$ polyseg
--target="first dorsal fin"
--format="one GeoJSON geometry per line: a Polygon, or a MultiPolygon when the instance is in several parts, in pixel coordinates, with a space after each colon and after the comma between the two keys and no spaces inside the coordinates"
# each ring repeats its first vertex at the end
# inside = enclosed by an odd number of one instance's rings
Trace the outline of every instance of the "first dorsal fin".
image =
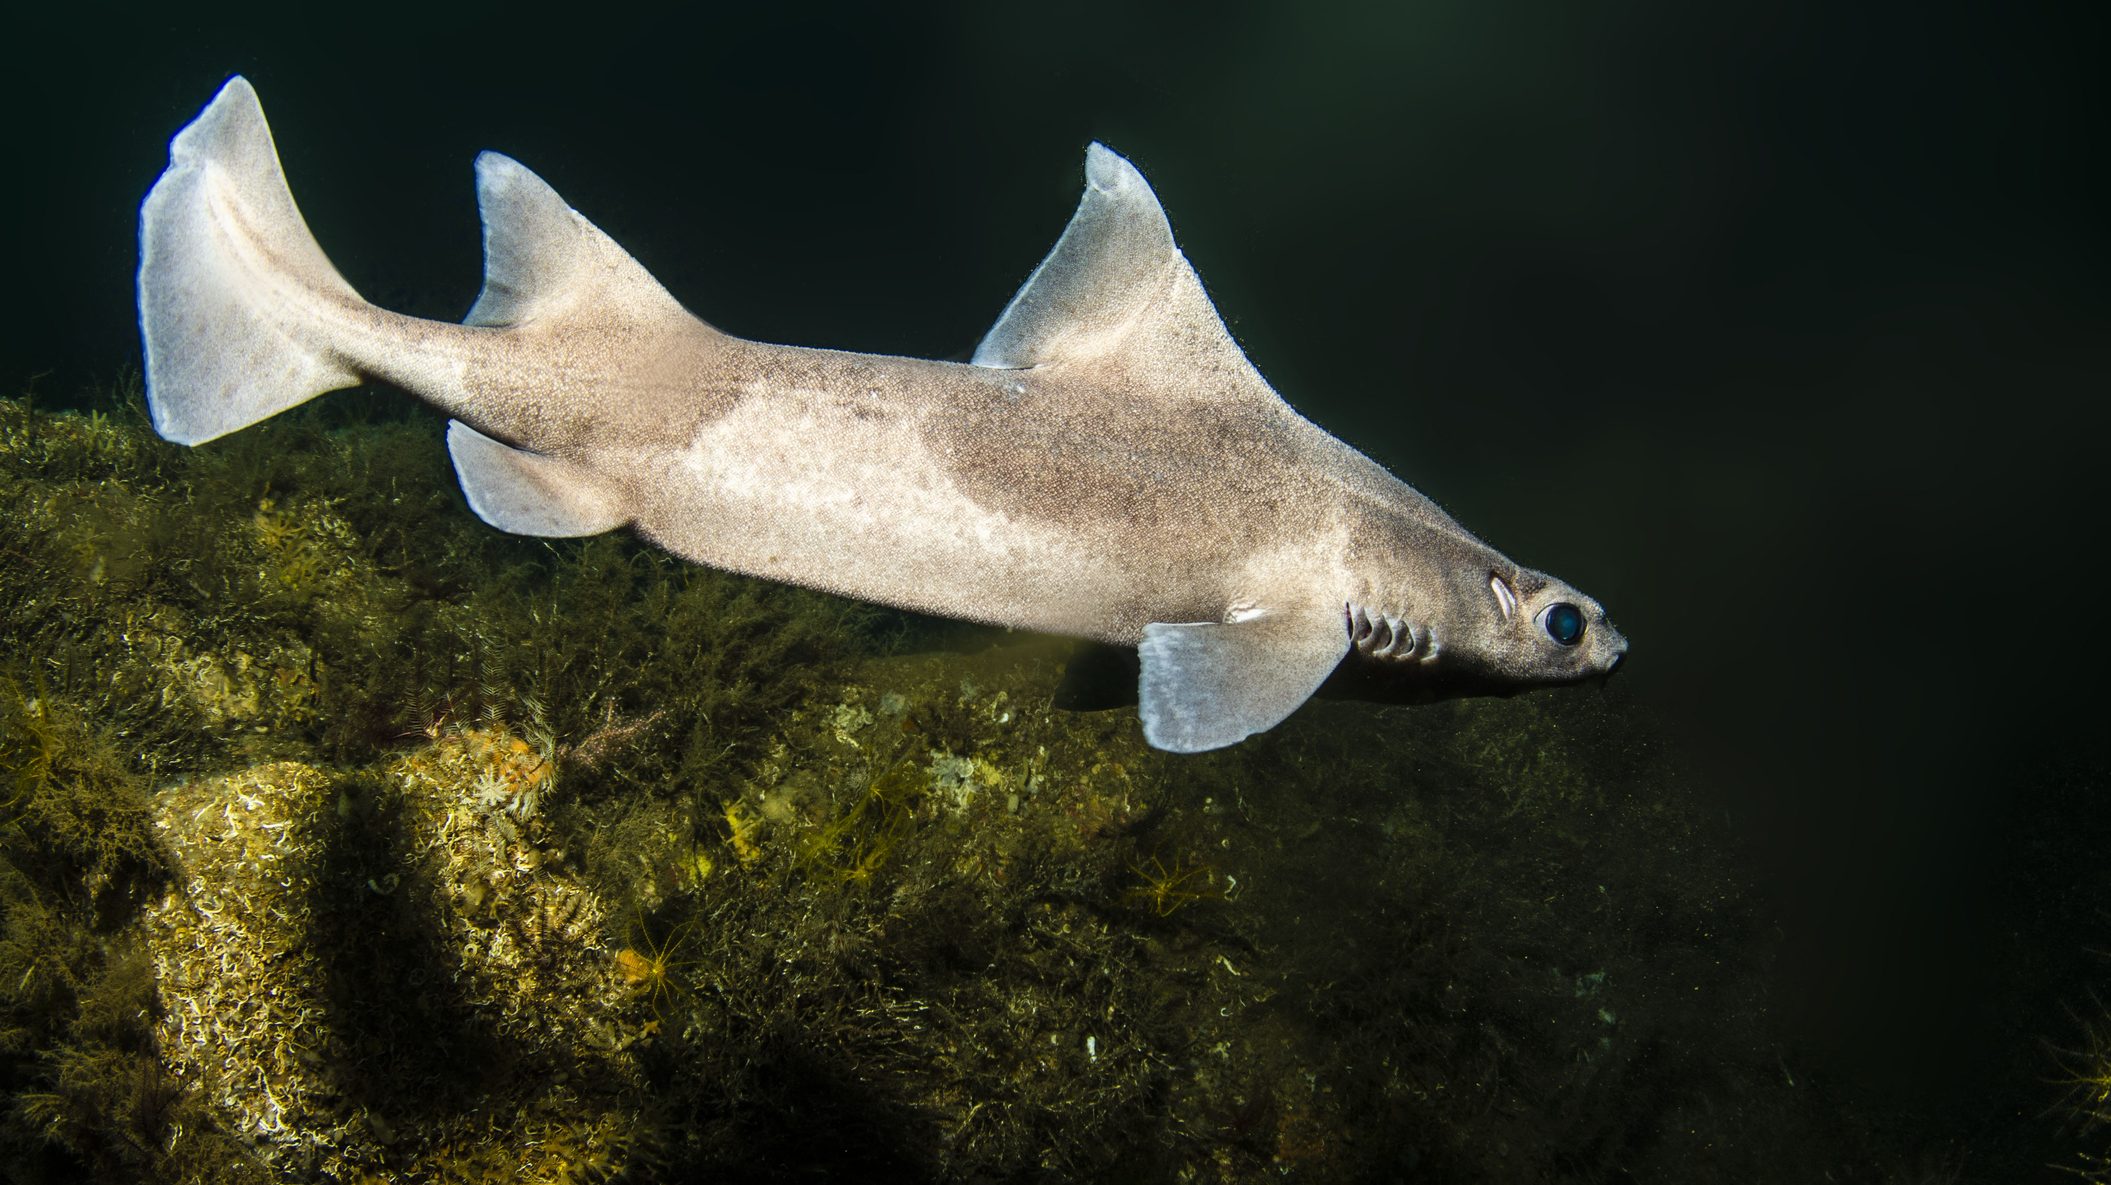
{"type": "Polygon", "coordinates": [[[1087,151],[1085,194],[1064,233],[979,345],[972,361],[981,366],[1019,369],[1092,358],[1126,356],[1218,373],[1240,373],[1267,391],[1224,326],[1190,265],[1176,246],[1167,219],[1147,181],[1131,163],[1096,142],[1087,151]]]}
{"type": "Polygon", "coordinates": [[[484,286],[463,324],[478,326],[520,326],[558,319],[636,325],[677,317],[694,320],[642,265],[564,201],[544,180],[511,158],[487,150],[476,159],[476,180],[486,262],[484,286]]]}

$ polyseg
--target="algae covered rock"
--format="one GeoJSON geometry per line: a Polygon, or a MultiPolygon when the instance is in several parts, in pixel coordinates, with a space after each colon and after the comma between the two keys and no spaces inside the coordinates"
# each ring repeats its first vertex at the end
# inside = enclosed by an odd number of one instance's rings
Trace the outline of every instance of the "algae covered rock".
{"type": "Polygon", "coordinates": [[[623,536],[545,543],[491,533],[458,503],[435,423],[295,413],[195,452],[159,445],[137,415],[52,414],[0,399],[0,509],[20,528],[0,577],[0,619],[16,646],[0,659],[0,1077],[17,1103],[0,1123],[0,1160],[25,1181],[728,1180],[1372,1180],[1848,1179],[1867,1164],[1815,1138],[1787,1165],[1747,1131],[1824,1131],[1822,1099],[1787,1086],[1762,984],[1767,934],[1730,873],[1716,830],[1618,690],[1410,709],[1318,703],[1236,749],[1181,759],[1145,747],[1132,709],[1057,709],[1070,643],[932,623],[681,564],[623,536]]]}
{"type": "Polygon", "coordinates": [[[278,762],[173,786],[155,802],[155,826],[175,872],[169,889],[141,919],[167,1008],[159,1026],[162,1053],[178,1077],[275,1168],[345,1179],[372,1172],[430,1173],[472,1141],[507,1163],[552,1166],[552,1126],[572,1134],[562,1155],[605,1168],[622,1161],[636,1122],[607,1104],[636,1085],[636,1067],[626,1052],[646,1023],[602,938],[606,909],[539,840],[535,806],[547,762],[506,732],[479,730],[450,735],[365,778],[337,777],[304,763],[278,762]]]}

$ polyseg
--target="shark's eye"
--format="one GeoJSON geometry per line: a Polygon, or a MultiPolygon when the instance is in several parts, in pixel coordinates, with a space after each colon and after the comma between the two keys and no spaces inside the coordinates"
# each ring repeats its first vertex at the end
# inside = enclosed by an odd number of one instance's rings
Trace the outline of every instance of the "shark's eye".
{"type": "Polygon", "coordinates": [[[1542,626],[1554,641],[1563,646],[1574,646],[1583,635],[1585,627],[1584,617],[1580,609],[1572,604],[1561,602],[1551,606],[1542,613],[1542,626]]]}

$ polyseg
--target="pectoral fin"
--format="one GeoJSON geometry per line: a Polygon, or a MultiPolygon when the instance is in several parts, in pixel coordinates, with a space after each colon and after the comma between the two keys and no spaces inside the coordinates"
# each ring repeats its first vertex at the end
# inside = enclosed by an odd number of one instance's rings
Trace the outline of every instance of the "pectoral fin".
{"type": "Polygon", "coordinates": [[[1277,724],[1303,703],[1334,670],[1350,646],[1347,630],[1339,610],[1268,611],[1233,623],[1150,624],[1145,627],[1140,653],[1139,712],[1147,740],[1155,747],[1176,752],[1197,752],[1225,747],[1277,724]]]}

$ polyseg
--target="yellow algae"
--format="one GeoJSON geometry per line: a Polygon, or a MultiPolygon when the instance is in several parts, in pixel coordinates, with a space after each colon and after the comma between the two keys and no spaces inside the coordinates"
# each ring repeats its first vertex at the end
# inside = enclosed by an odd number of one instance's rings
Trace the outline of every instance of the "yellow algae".
{"type": "Polygon", "coordinates": [[[762,853],[756,839],[761,823],[760,817],[751,813],[737,801],[729,801],[723,808],[723,818],[728,829],[728,843],[742,864],[752,864],[761,858],[762,853]]]}

